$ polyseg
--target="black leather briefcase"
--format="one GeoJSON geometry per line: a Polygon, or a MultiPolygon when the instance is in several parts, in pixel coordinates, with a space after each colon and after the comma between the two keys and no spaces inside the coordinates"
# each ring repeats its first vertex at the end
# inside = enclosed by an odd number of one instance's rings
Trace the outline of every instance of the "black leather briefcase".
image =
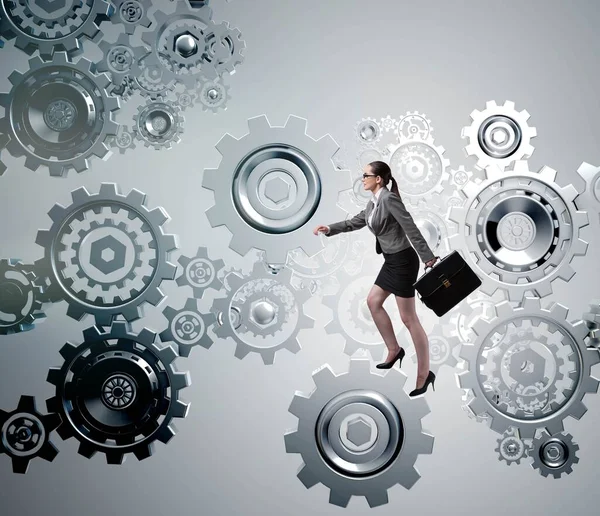
{"type": "Polygon", "coordinates": [[[423,274],[413,285],[419,294],[422,302],[439,316],[443,315],[453,308],[481,285],[481,280],[467,264],[458,251],[453,251],[435,265],[423,274]]]}

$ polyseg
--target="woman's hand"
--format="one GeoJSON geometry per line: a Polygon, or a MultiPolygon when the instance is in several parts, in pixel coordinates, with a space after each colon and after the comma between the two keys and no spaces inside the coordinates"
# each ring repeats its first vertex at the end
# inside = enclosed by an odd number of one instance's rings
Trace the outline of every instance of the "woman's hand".
{"type": "Polygon", "coordinates": [[[438,257],[434,257],[434,258],[425,263],[426,268],[427,267],[431,267],[435,264],[438,259],[438,257]]]}
{"type": "Polygon", "coordinates": [[[318,235],[318,233],[325,233],[325,234],[329,233],[329,227],[325,225],[318,225],[313,231],[314,235],[318,235]]]}

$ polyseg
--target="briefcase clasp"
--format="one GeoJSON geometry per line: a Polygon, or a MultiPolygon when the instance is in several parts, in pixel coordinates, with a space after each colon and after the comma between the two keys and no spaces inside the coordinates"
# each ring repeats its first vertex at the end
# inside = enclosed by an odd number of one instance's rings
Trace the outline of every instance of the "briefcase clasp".
{"type": "Polygon", "coordinates": [[[448,279],[444,279],[442,282],[442,283],[444,286],[444,287],[448,288],[451,284],[449,280],[448,279]]]}

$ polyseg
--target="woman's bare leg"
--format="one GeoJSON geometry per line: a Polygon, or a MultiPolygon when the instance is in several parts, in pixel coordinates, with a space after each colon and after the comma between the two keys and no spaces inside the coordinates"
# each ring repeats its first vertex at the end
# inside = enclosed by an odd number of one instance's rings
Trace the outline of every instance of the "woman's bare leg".
{"type": "Polygon", "coordinates": [[[397,341],[391,320],[383,305],[384,301],[388,298],[391,293],[374,284],[367,297],[367,304],[373,319],[383,339],[388,350],[388,355],[385,361],[389,361],[395,357],[400,348],[397,341]]]}
{"type": "Polygon", "coordinates": [[[402,321],[409,331],[414,344],[417,355],[418,362],[417,379],[416,388],[422,387],[429,372],[429,347],[428,338],[422,326],[415,309],[415,297],[406,298],[395,296],[402,321]]]}

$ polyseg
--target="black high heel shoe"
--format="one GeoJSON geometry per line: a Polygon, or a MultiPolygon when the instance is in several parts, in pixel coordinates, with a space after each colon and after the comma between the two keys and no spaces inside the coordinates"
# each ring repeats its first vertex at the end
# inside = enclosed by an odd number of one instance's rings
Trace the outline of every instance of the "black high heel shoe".
{"type": "Polygon", "coordinates": [[[391,361],[387,362],[383,362],[376,365],[376,368],[381,369],[388,369],[392,368],[397,359],[398,361],[399,359],[399,367],[401,367],[401,363],[403,358],[404,358],[405,354],[404,348],[400,348],[399,352],[396,355],[391,361]]]}
{"type": "Polygon", "coordinates": [[[431,371],[430,370],[423,386],[410,392],[409,396],[414,397],[425,393],[427,390],[429,383],[433,384],[432,385],[433,390],[435,391],[434,383],[436,378],[435,374],[431,371]]]}

